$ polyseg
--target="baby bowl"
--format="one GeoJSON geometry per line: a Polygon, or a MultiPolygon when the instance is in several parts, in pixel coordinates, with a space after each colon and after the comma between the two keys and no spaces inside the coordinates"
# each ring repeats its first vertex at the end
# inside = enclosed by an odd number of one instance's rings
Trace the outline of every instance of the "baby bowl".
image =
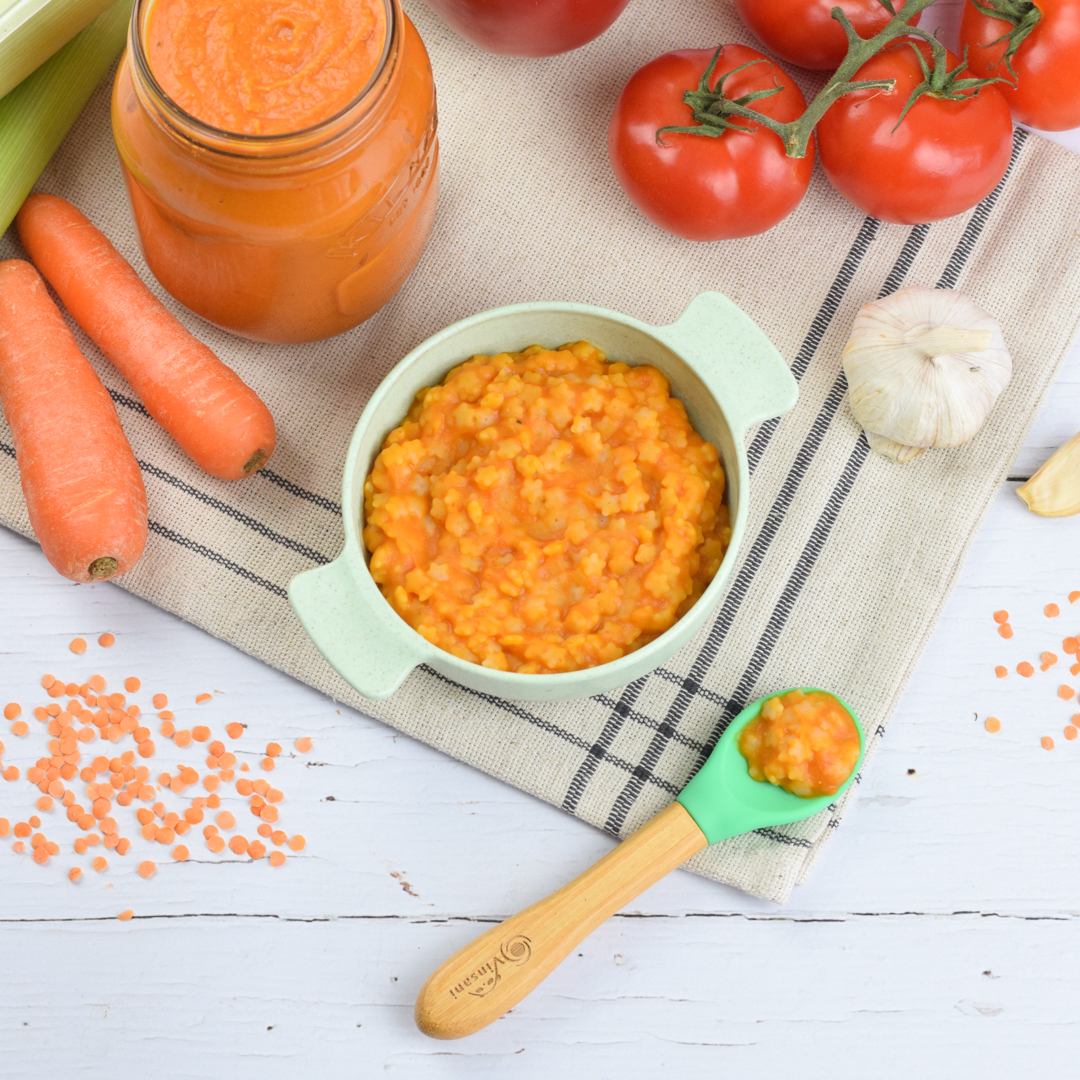
{"type": "Polygon", "coordinates": [[[343,478],[344,551],[332,564],[299,574],[289,585],[290,601],[308,635],[335,670],[364,697],[379,699],[391,695],[414,668],[423,663],[458,684],[505,699],[535,701],[565,700],[601,693],[627,683],[658,667],[691,640],[711,614],[728,583],[746,527],[749,477],[744,441],[749,426],[788,411],[797,399],[797,386],[785,362],[757,325],[728,298],[710,291],[695,298],[675,323],[657,328],[617,312],[580,304],[539,302],[501,307],[469,317],[439,332],[408,354],[379,385],[360,417],[347,454],[343,478]],[[493,670],[455,657],[428,642],[393,610],[370,575],[362,539],[365,479],[388,433],[402,421],[419,389],[440,383],[450,369],[473,355],[517,351],[534,344],[553,347],[584,339],[604,351],[610,361],[653,365],[669,379],[672,395],[682,401],[696,430],[717,447],[726,472],[732,538],[720,569],[695,606],[662,635],[640,649],[614,661],[583,670],[551,674],[525,674],[493,670]]]}

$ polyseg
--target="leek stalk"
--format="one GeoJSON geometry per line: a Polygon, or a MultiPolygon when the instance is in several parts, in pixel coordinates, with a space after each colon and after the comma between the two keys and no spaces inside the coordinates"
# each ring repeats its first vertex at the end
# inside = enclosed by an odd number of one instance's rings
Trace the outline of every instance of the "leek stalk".
{"type": "Polygon", "coordinates": [[[109,6],[112,0],[6,0],[0,0],[0,98],[5,95],[28,76],[109,6]]]}
{"type": "Polygon", "coordinates": [[[0,234],[6,229],[43,170],[125,44],[133,0],[117,0],[49,59],[0,100],[0,234]]]}

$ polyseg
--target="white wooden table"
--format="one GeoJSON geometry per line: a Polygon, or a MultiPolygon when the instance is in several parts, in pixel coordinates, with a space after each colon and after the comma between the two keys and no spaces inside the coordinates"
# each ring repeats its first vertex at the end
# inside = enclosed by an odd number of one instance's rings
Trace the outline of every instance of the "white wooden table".
{"type": "MultiPolygon", "coordinates": [[[[259,776],[257,749],[273,738],[286,748],[271,779],[284,790],[283,824],[307,837],[307,849],[282,867],[208,855],[197,834],[183,865],[137,839],[139,858],[155,855],[159,872],[144,882],[131,855],[73,885],[65,878],[76,830],[53,810],[46,827],[65,849],[44,868],[0,842],[0,1077],[162,1077],[654,1077],[666,1065],[735,1076],[867,1077],[1006,1077],[1075,1074],[1080,990],[1080,744],[1061,737],[1070,709],[1053,697],[1062,669],[1028,680],[995,680],[991,668],[1058,647],[1080,620],[1064,595],[1080,586],[1080,518],[1047,521],[1026,513],[1011,482],[1003,489],[856,802],[810,881],[783,909],[677,871],[596,932],[564,966],[512,1014],[472,1039],[441,1045],[418,1034],[412,1023],[413,996],[432,967],[488,925],[542,896],[610,848],[611,840],[574,819],[331,701],[111,585],[76,587],[56,576],[34,545],[0,528],[0,702],[39,703],[41,674],[102,670],[116,686],[128,673],[167,693],[182,724],[246,722],[241,755],[259,776]],[[107,629],[117,644],[76,659],[66,647],[77,634],[91,640],[107,629]],[[1018,638],[1005,644],[989,618],[998,607],[1011,611],[1018,638]],[[991,711],[1002,718],[1002,732],[990,736],[981,722],[991,711]],[[291,752],[300,734],[314,738],[311,754],[291,752]],[[1040,612],[1053,599],[1064,617],[1049,623],[1040,612]],[[196,708],[195,694],[210,690],[215,700],[196,708]],[[1039,746],[1045,733],[1058,743],[1050,754],[1039,746]]],[[[1013,472],[1024,477],[1080,426],[1080,352],[1076,347],[1013,472]]],[[[43,752],[40,725],[26,740],[3,735],[5,763],[25,769],[43,752]]],[[[25,784],[0,782],[0,816],[25,821],[34,792],[25,784]]],[[[235,795],[225,798],[250,838],[253,822],[235,795]]],[[[178,757],[160,738],[153,776],[178,757]]]]}

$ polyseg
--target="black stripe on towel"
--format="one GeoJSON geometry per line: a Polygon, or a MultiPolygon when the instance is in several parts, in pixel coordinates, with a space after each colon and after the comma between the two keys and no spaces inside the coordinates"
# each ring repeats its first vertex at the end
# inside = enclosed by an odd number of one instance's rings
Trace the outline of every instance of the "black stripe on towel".
{"type": "Polygon", "coordinates": [[[938,281],[936,287],[940,289],[954,289],[961,272],[966,264],[983,229],[1014,167],[1020,152],[1029,135],[1025,129],[1015,128],[1013,135],[1013,148],[1008,166],[1002,180],[990,195],[979,204],[968,223],[946,267],[938,281]]]}
{"type": "Polygon", "coordinates": [[[150,531],[214,562],[252,583],[260,586],[282,599],[287,599],[287,593],[284,588],[260,576],[207,547],[180,534],[152,520],[147,523],[150,531]]]}
{"type": "MultiPolygon", "coordinates": [[[[792,374],[799,382],[808,368],[851,283],[853,278],[880,226],[880,221],[868,216],[864,221],[855,240],[812,323],[791,367],[792,374]]],[[[748,448],[749,473],[754,473],[782,418],[772,418],[762,424],[748,448]]]]}
{"type": "Polygon", "coordinates": [[[309,547],[276,532],[264,524],[225,502],[195,488],[179,478],[147,462],[140,460],[139,465],[144,472],[149,474],[241,523],[265,538],[291,550],[320,565],[328,564],[331,559],[309,547]]]}
{"type": "MultiPolygon", "coordinates": [[[[343,508],[339,504],[307,490],[277,474],[267,467],[255,474],[275,484],[295,496],[340,516],[343,508]]],[[[108,390],[114,402],[147,418],[152,419],[148,411],[142,403],[136,399],[112,390],[108,390]]]]}
{"type": "MultiPolygon", "coordinates": [[[[453,681],[424,664],[421,669],[427,674],[461,691],[498,708],[512,716],[559,738],[581,749],[589,749],[589,744],[579,736],[523,708],[517,703],[503,699],[493,695],[471,689],[453,681]]],[[[604,756],[607,762],[623,771],[633,774],[639,767],[619,757],[608,754],[604,756]]],[[[678,794],[680,788],[667,781],[657,777],[647,777],[649,782],[674,796],[678,794]]]]}
{"type": "Polygon", "coordinates": [[[632,682],[625,687],[618,701],[612,706],[612,710],[595,743],[590,746],[588,752],[571,781],[562,804],[563,809],[569,812],[574,812],[588,784],[629,714],[636,699],[648,680],[647,675],[632,682]]]}

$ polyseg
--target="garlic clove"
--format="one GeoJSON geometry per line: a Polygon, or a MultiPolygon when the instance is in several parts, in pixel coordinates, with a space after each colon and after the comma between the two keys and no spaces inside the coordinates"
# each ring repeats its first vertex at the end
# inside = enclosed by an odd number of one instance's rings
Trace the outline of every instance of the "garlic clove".
{"type": "Polygon", "coordinates": [[[1042,516],[1053,517],[1071,516],[1080,513],[1080,433],[1057,450],[1016,493],[1033,512],[1042,516]]]}
{"type": "MultiPolygon", "coordinates": [[[[866,305],[856,317],[843,358],[852,413],[865,430],[878,436],[872,444],[878,452],[889,442],[908,448],[953,447],[964,444],[980,430],[996,400],[1011,378],[1012,364],[999,324],[970,298],[956,291],[909,287],[866,305]]],[[[886,454],[896,460],[908,460],[916,455],[896,451],[886,454]]]]}
{"type": "Polygon", "coordinates": [[[871,449],[877,453],[899,463],[905,463],[925,452],[926,448],[907,446],[871,432],[867,431],[865,433],[871,449]]]}

